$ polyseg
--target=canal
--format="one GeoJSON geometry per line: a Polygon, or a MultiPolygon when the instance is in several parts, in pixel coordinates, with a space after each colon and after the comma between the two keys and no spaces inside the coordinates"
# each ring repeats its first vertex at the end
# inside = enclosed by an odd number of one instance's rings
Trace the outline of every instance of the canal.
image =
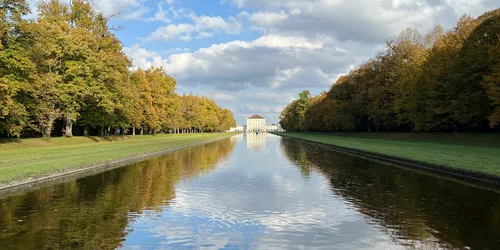
{"type": "Polygon", "coordinates": [[[97,174],[31,190],[0,196],[0,249],[245,249],[434,249],[438,248],[469,249],[500,249],[500,193],[451,180],[358,158],[290,139],[268,134],[242,135],[179,151],[160,157],[97,174]]]}

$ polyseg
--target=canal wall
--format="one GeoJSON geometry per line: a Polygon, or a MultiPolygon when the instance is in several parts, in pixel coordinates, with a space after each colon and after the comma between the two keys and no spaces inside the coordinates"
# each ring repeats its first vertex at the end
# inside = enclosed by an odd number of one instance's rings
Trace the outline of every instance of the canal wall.
{"type": "Polygon", "coordinates": [[[10,182],[6,183],[0,184],[0,197],[4,195],[22,191],[45,185],[51,185],[73,179],[92,175],[109,170],[131,164],[143,161],[157,157],[176,151],[192,147],[194,147],[230,138],[230,136],[189,144],[164,150],[152,152],[125,158],[102,163],[89,165],[78,168],[65,171],[57,172],[10,182]]]}
{"type": "Polygon", "coordinates": [[[500,189],[500,176],[479,172],[455,168],[448,166],[430,163],[394,156],[371,152],[370,151],[355,149],[319,142],[288,136],[285,134],[281,134],[271,133],[292,140],[296,140],[317,146],[330,149],[359,157],[377,161],[395,166],[404,167],[416,170],[422,170],[431,173],[437,174],[444,177],[450,177],[457,180],[494,188],[496,189],[500,189]]]}

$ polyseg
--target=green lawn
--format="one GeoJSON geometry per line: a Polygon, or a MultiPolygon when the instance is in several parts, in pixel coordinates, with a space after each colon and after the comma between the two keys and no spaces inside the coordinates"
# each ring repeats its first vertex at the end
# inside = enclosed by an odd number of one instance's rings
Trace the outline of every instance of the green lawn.
{"type": "Polygon", "coordinates": [[[294,133],[288,132],[281,135],[297,138],[339,146],[367,151],[425,162],[474,171],[492,174],[500,176],[500,134],[453,134],[431,133],[294,133]]]}
{"type": "Polygon", "coordinates": [[[35,139],[15,140],[0,140],[0,183],[4,183],[77,168],[131,157],[147,153],[162,151],[178,147],[235,135],[231,133],[205,133],[203,134],[159,135],[100,137],[80,137],[64,138],[64,137],[44,139],[39,138],[35,139]]]}

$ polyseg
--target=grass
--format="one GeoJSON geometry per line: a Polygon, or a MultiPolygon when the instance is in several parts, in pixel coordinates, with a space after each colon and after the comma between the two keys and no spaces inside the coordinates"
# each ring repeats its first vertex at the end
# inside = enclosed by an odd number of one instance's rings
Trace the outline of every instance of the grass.
{"type": "Polygon", "coordinates": [[[158,135],[95,137],[64,137],[44,139],[40,138],[19,140],[0,140],[0,183],[5,183],[78,168],[91,165],[137,156],[142,154],[156,152],[197,143],[232,136],[232,133],[206,133],[202,134],[158,135]]]}
{"type": "Polygon", "coordinates": [[[453,134],[431,133],[295,133],[287,132],[282,135],[296,138],[354,149],[362,150],[424,162],[447,166],[454,168],[491,174],[500,176],[500,134],[453,134]]]}

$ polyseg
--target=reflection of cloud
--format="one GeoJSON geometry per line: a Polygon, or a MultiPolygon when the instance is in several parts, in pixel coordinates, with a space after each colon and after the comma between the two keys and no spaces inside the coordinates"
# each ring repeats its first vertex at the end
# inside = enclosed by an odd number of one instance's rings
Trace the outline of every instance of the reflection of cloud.
{"type": "Polygon", "coordinates": [[[398,243],[391,240],[391,233],[370,222],[347,200],[333,193],[328,180],[319,172],[312,169],[307,179],[303,178],[300,169],[286,160],[286,156],[278,151],[280,141],[276,136],[264,133],[258,135],[250,133],[233,137],[237,141],[246,136],[247,144],[241,142],[235,146],[234,154],[224,161],[212,172],[196,179],[188,179],[178,182],[175,187],[176,195],[163,210],[160,217],[146,218],[129,227],[132,232],[128,235],[124,246],[136,246],[138,241],[148,238],[148,244],[155,248],[176,249],[180,248],[235,249],[287,249],[300,247],[326,249],[336,248],[341,249],[398,249],[398,243]],[[265,145],[266,150],[247,150],[256,145],[265,145]]]}
{"type": "Polygon", "coordinates": [[[246,134],[247,138],[247,148],[249,149],[253,149],[258,150],[262,148],[265,148],[266,145],[267,135],[266,133],[258,133],[260,134],[252,133],[248,133],[246,134]]]}

